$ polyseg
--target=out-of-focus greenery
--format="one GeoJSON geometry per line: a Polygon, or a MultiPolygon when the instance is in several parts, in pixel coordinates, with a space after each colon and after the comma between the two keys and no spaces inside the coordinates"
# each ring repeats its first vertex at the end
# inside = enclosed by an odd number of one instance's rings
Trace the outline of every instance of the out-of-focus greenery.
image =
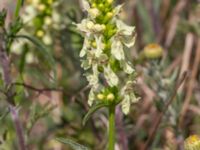
{"type": "MultiPolygon", "coordinates": [[[[29,150],[58,150],[60,149],[67,150],[71,148],[58,142],[56,138],[61,137],[70,139],[95,150],[101,150],[106,149],[107,138],[105,138],[107,134],[106,128],[107,124],[107,111],[103,109],[99,110],[88,122],[85,126],[82,126],[82,119],[88,110],[87,99],[89,89],[86,82],[83,71],[80,66],[79,52],[82,46],[83,39],[75,29],[74,22],[79,22],[85,15],[82,10],[80,1],[76,0],[25,0],[20,12],[20,17],[22,21],[15,24],[14,18],[13,1],[0,0],[0,5],[7,9],[7,18],[5,24],[6,28],[11,30],[7,34],[16,32],[17,34],[13,34],[13,41],[9,41],[7,47],[11,62],[11,73],[13,85],[16,89],[15,102],[17,106],[25,137],[26,144],[29,150]],[[17,24],[20,30],[18,33],[17,24]]],[[[196,69],[193,67],[194,61],[194,57],[198,54],[197,51],[200,33],[200,4],[198,0],[189,1],[185,0],[116,0],[116,3],[124,3],[124,10],[121,15],[126,22],[136,27],[137,41],[129,56],[137,68],[138,78],[138,85],[135,89],[141,99],[137,105],[132,106],[130,114],[122,118],[119,112],[116,120],[118,137],[116,146],[121,150],[134,149],[141,150],[148,138],[158,114],[162,111],[173,92],[179,76],[183,60],[188,34],[193,34],[192,46],[187,69],[192,73],[194,68],[198,71],[194,79],[194,86],[190,98],[190,104],[182,122],[180,124],[181,111],[188,92],[188,83],[178,92],[176,97],[166,113],[163,117],[162,121],[149,148],[153,150],[165,149],[166,150],[174,150],[183,145],[183,139],[192,134],[200,134],[200,114],[199,110],[200,102],[200,83],[199,64],[196,69]],[[162,48],[162,55],[153,55],[159,57],[153,57],[144,56],[143,47],[147,48],[151,43],[156,43],[157,47],[162,48]],[[176,24],[176,29],[172,31],[172,24],[176,24]],[[178,21],[174,18],[178,16],[178,21]]],[[[4,82],[0,73],[0,150],[17,150],[17,144],[16,133],[5,97],[2,91],[4,82]]],[[[0,25],[2,24],[0,15],[0,25]]]]}

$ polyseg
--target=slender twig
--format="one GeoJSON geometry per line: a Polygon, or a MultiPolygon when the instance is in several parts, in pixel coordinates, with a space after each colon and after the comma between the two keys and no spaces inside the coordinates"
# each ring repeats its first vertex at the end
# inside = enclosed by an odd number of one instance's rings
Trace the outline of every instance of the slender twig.
{"type": "Polygon", "coordinates": [[[189,81],[187,89],[188,89],[186,95],[182,109],[180,115],[179,124],[180,128],[183,122],[183,120],[187,111],[188,107],[189,106],[192,95],[195,85],[195,79],[197,75],[199,66],[200,64],[200,39],[199,37],[197,44],[196,54],[195,57],[193,67],[191,72],[191,76],[189,81]]]}
{"type": "Polygon", "coordinates": [[[12,85],[21,86],[22,86],[29,89],[33,91],[38,91],[36,92],[42,93],[48,91],[56,91],[63,92],[64,90],[63,89],[53,88],[37,88],[32,86],[25,83],[24,83],[14,82],[16,83],[12,83],[12,85]]]}
{"type": "MultiPolygon", "coordinates": [[[[7,100],[9,104],[9,107],[10,111],[13,121],[13,122],[15,126],[16,133],[18,141],[18,145],[20,150],[26,150],[25,142],[24,137],[24,136],[21,123],[19,119],[18,113],[15,106],[14,105],[14,98],[15,92],[13,88],[9,88],[7,92],[6,91],[7,100]]],[[[2,67],[2,71],[4,83],[6,88],[7,88],[11,85],[12,81],[10,69],[10,63],[9,58],[4,48],[4,39],[2,34],[0,32],[0,63],[2,67]]]]}
{"type": "Polygon", "coordinates": [[[182,84],[185,80],[187,76],[187,72],[184,72],[182,76],[178,82],[177,83],[175,87],[175,89],[173,93],[172,94],[172,95],[164,107],[163,111],[161,112],[157,118],[157,119],[153,128],[150,133],[150,135],[145,144],[143,150],[146,150],[149,146],[154,138],[156,134],[156,130],[157,131],[159,126],[161,122],[163,117],[168,109],[168,108],[173,101],[176,96],[177,92],[177,91],[182,84]]]}

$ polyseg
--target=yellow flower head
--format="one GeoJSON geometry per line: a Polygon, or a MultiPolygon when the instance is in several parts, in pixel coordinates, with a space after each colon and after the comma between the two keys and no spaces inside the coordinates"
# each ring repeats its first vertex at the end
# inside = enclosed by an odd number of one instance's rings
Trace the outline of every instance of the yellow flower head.
{"type": "Polygon", "coordinates": [[[155,43],[150,43],[152,44],[148,44],[148,45],[144,47],[144,51],[143,52],[145,57],[149,59],[155,59],[161,57],[163,52],[163,48],[159,45],[155,43]]]}
{"type": "Polygon", "coordinates": [[[200,137],[197,135],[192,135],[188,137],[184,142],[184,149],[187,150],[200,150],[200,137]]]}

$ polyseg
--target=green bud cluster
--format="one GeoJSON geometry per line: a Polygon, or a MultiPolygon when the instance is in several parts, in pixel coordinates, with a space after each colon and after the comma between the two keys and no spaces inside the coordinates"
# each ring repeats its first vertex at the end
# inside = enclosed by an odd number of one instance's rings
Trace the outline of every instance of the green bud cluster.
{"type": "Polygon", "coordinates": [[[130,104],[138,101],[134,93],[133,86],[135,82],[134,75],[135,71],[130,63],[127,58],[124,51],[125,47],[129,48],[133,46],[135,41],[134,27],[129,26],[119,19],[119,15],[122,8],[122,4],[116,7],[113,6],[113,0],[82,0],[83,8],[87,13],[87,18],[83,19],[80,24],[76,24],[77,28],[82,34],[84,37],[84,41],[83,46],[80,52],[80,56],[82,59],[82,67],[87,70],[86,77],[91,87],[88,100],[89,105],[92,105],[100,100],[110,103],[118,104],[121,100],[122,110],[126,115],[129,112],[130,104]]]}

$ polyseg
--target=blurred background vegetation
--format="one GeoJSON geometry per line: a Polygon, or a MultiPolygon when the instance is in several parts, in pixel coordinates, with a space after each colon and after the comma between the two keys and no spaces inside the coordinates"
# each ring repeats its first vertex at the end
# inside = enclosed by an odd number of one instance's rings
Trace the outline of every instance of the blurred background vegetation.
{"type": "MultiPolygon", "coordinates": [[[[69,150],[71,148],[54,140],[57,136],[71,139],[95,150],[101,150],[106,149],[107,138],[106,140],[107,113],[103,108],[91,118],[85,126],[82,126],[82,120],[89,108],[87,102],[88,89],[83,70],[80,66],[79,52],[82,46],[83,38],[77,31],[73,23],[80,22],[82,18],[86,15],[82,10],[81,2],[77,0],[24,0],[20,13],[23,24],[14,41],[10,46],[11,75],[16,91],[15,102],[19,111],[20,120],[22,125],[28,150],[69,150]]],[[[116,150],[139,150],[143,148],[146,142],[150,137],[156,121],[175,91],[176,95],[165,113],[148,149],[153,150],[170,150],[183,149],[183,140],[192,134],[200,135],[200,33],[200,0],[116,0],[115,4],[120,4],[124,3],[124,8],[121,14],[122,19],[131,25],[135,25],[137,37],[135,45],[129,53],[131,53],[130,57],[135,66],[138,73],[136,91],[141,98],[138,104],[132,106],[130,114],[125,117],[118,111],[116,120],[117,130],[117,137],[116,150]],[[187,76],[185,83],[177,91],[175,86],[186,70],[187,76]]],[[[15,129],[10,115],[8,105],[2,92],[0,95],[0,150],[17,150],[17,141],[15,129]]],[[[0,0],[0,9],[6,8],[7,12],[6,25],[8,27],[12,21],[16,4],[16,0],[0,0]]],[[[3,81],[0,77],[0,85],[3,85],[3,81]]]]}

